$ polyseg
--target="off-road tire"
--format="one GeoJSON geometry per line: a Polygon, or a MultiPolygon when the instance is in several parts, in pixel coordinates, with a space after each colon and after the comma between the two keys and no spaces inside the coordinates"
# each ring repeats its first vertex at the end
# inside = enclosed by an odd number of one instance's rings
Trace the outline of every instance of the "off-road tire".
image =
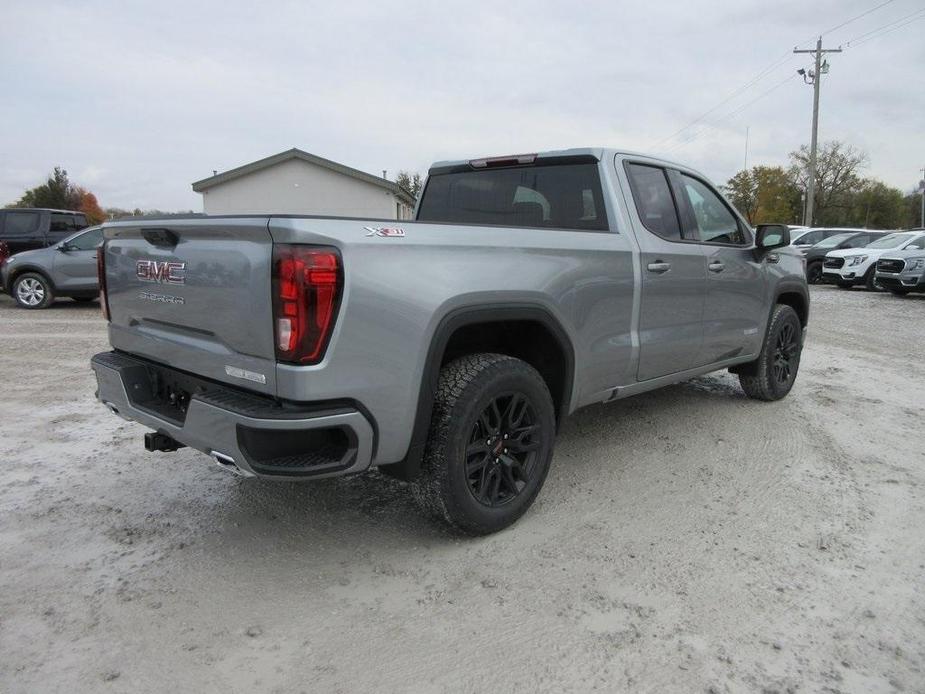
{"type": "Polygon", "coordinates": [[[54,301],[54,293],[51,283],[44,275],[34,272],[26,272],[16,277],[11,287],[11,294],[19,307],[32,310],[48,308],[54,301]]]}
{"type": "MultiPolygon", "coordinates": [[[[421,473],[411,484],[413,496],[425,510],[446,522],[455,529],[469,535],[483,535],[498,531],[512,524],[530,507],[540,490],[547,475],[552,456],[556,425],[553,401],[543,377],[530,364],[503,354],[479,353],[462,357],[447,364],[441,369],[421,473]],[[467,468],[471,463],[471,447],[481,445],[479,433],[483,431],[485,409],[515,393],[529,404],[531,419],[537,426],[528,439],[536,452],[524,454],[531,463],[519,471],[527,470],[523,488],[493,506],[477,499],[467,468]]],[[[499,480],[504,476],[497,458],[482,467],[489,469],[493,463],[499,480]]],[[[486,439],[486,455],[491,459],[494,455],[486,439]]],[[[502,458],[510,461],[513,454],[502,458]]]]}
{"type": "Polygon", "coordinates": [[[864,278],[865,287],[868,291],[872,291],[876,292],[883,291],[883,288],[877,284],[876,277],[876,263],[874,263],[868,271],[864,278]]]}
{"type": "Polygon", "coordinates": [[[787,305],[778,304],[773,311],[759,357],[755,361],[737,368],[740,384],[747,396],[754,399],[766,401],[780,400],[790,392],[798,371],[802,347],[802,326],[795,310],[787,305]],[[781,381],[778,372],[775,368],[775,360],[781,347],[780,342],[787,330],[795,341],[789,348],[791,352],[788,363],[790,372],[787,380],[781,381]]]}

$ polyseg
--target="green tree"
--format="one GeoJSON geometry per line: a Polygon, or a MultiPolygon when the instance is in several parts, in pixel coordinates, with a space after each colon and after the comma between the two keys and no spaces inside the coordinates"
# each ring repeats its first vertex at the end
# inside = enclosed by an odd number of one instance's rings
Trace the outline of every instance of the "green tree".
{"type": "Polygon", "coordinates": [[[60,167],[56,167],[45,183],[26,191],[18,201],[14,203],[11,207],[39,207],[72,210],[79,210],[82,200],[81,192],[69,182],[67,171],[60,167]]]}
{"type": "Polygon", "coordinates": [[[758,198],[757,181],[751,170],[742,170],[729,179],[724,187],[724,192],[729,199],[742,215],[746,217],[750,224],[755,224],[755,217],[758,205],[758,198]]]}
{"type": "Polygon", "coordinates": [[[800,210],[800,198],[799,189],[785,170],[781,167],[756,166],[749,170],[740,171],[727,182],[725,189],[730,199],[751,224],[768,223],[788,223],[795,220],[800,210]]]}
{"type": "Polygon", "coordinates": [[[846,223],[851,226],[878,229],[897,229],[905,226],[905,204],[904,197],[901,191],[874,179],[863,179],[858,182],[856,189],[848,193],[845,198],[849,201],[846,223]]]}
{"type": "Polygon", "coordinates": [[[423,179],[420,173],[401,170],[396,177],[396,183],[411,194],[414,199],[416,199],[423,185],[423,179]]]}
{"type": "Polygon", "coordinates": [[[904,228],[913,228],[925,226],[925,220],[922,219],[922,192],[913,192],[906,195],[903,200],[903,209],[904,209],[901,226],[904,228]]]}

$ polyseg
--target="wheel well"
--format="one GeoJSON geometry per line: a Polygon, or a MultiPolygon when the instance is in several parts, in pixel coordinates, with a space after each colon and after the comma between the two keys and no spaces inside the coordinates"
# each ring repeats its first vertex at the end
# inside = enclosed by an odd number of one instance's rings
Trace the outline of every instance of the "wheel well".
{"type": "Polygon", "coordinates": [[[778,296],[776,303],[790,306],[795,310],[801,322],[801,326],[806,327],[808,318],[808,311],[807,302],[804,296],[797,292],[784,292],[778,296]]]}
{"type": "Polygon", "coordinates": [[[53,283],[46,272],[36,268],[28,266],[24,267],[17,267],[11,272],[8,280],[10,292],[12,292],[13,285],[18,277],[24,274],[30,273],[39,275],[44,278],[54,292],[55,287],[53,283]]]}
{"type": "Polygon", "coordinates": [[[380,465],[379,470],[385,474],[404,480],[414,479],[419,473],[428,435],[440,370],[449,361],[468,354],[479,352],[501,353],[521,359],[537,369],[549,388],[557,415],[557,422],[561,422],[569,412],[574,368],[574,351],[567,334],[547,310],[535,306],[514,304],[510,305],[462,308],[445,317],[435,332],[424,367],[411,439],[407,453],[401,461],[380,465]]]}
{"type": "Polygon", "coordinates": [[[465,325],[457,329],[450,337],[440,361],[440,367],[459,357],[474,353],[485,352],[505,354],[522,360],[534,367],[544,379],[552,396],[558,420],[567,412],[571,387],[567,357],[559,340],[543,323],[531,320],[514,320],[497,322],[483,322],[465,325]]]}

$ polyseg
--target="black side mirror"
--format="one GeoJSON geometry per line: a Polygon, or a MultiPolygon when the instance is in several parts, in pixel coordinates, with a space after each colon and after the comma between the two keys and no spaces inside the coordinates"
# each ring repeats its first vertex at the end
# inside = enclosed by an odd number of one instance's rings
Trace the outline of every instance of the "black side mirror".
{"type": "Polygon", "coordinates": [[[756,228],[756,248],[760,250],[769,250],[790,245],[790,234],[789,229],[786,225],[780,224],[759,224],[756,228]]]}
{"type": "Polygon", "coordinates": [[[68,252],[72,250],[71,246],[68,243],[64,242],[60,242],[56,247],[58,251],[63,252],[68,252]]]}

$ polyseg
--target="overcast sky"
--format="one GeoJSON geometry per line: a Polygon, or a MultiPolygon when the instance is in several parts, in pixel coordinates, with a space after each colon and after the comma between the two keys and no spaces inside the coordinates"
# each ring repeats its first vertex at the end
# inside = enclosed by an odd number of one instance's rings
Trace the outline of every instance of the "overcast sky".
{"type": "MultiPolygon", "coordinates": [[[[748,164],[786,164],[788,153],[810,138],[812,91],[794,72],[810,65],[810,56],[788,54],[794,46],[811,47],[813,37],[880,4],[883,0],[763,0],[659,2],[339,2],[60,2],[0,0],[0,204],[16,200],[25,188],[39,184],[56,164],[65,167],[74,181],[94,191],[103,206],[201,210],[200,196],[191,191],[191,182],[295,146],[371,173],[425,170],[432,161],[580,146],[610,146],[665,155],[698,168],[720,184],[744,165],[746,127],[750,128],[748,164]],[[762,78],[678,136],[670,137],[777,62],[762,78]]],[[[842,53],[829,56],[831,71],[822,84],[820,140],[842,139],[868,152],[871,161],[866,173],[905,190],[914,188],[925,161],[925,19],[884,34],[856,41],[842,53]]],[[[924,0],[896,0],[824,36],[824,44],[836,46],[925,8],[924,0]]]]}

